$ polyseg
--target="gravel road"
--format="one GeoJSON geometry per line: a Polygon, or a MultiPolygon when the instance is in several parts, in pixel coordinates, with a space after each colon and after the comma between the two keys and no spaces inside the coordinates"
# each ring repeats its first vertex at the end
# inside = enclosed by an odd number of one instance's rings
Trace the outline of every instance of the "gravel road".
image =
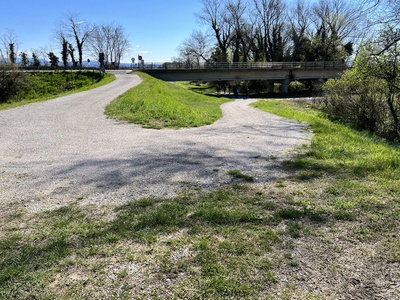
{"type": "Polygon", "coordinates": [[[196,128],[175,130],[171,129],[155,130],[109,119],[104,114],[104,107],[117,96],[141,82],[137,75],[117,72],[117,80],[105,86],[75,94],[0,112],[0,210],[20,205],[31,211],[54,209],[75,201],[85,204],[120,204],[130,200],[153,195],[169,197],[186,187],[214,188],[232,182],[233,178],[226,174],[228,170],[237,169],[256,178],[256,183],[261,184],[279,175],[279,169],[275,167],[295,147],[309,142],[311,135],[305,125],[262,112],[248,106],[253,100],[237,100],[222,105],[223,117],[212,125],[196,128]]]}

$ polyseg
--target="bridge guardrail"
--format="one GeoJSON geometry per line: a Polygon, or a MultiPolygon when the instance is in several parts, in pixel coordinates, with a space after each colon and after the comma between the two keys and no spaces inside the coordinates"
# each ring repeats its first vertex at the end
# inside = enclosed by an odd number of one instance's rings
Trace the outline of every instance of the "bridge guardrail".
{"type": "Polygon", "coordinates": [[[333,69],[344,69],[348,68],[345,62],[337,61],[317,61],[313,62],[214,62],[195,64],[197,63],[177,63],[175,62],[159,64],[146,64],[139,68],[148,69],[178,70],[183,69],[251,69],[333,69]]]}

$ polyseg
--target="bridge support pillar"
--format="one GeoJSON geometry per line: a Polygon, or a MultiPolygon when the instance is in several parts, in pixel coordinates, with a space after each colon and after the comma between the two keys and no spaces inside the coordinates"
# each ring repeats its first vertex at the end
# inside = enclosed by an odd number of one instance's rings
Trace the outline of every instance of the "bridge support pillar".
{"type": "Polygon", "coordinates": [[[274,92],[274,84],[276,83],[272,82],[268,82],[268,93],[273,94],[274,92]]]}
{"type": "Polygon", "coordinates": [[[291,81],[291,79],[290,78],[286,78],[282,83],[281,93],[283,94],[287,94],[289,91],[289,85],[291,81]]]}

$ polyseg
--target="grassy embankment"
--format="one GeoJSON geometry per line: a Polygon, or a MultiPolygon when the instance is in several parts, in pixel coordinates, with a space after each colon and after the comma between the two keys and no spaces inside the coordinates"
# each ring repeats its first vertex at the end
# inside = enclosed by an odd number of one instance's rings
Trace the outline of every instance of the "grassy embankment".
{"type": "Polygon", "coordinates": [[[211,97],[190,91],[175,83],[168,83],[154,78],[144,73],[138,73],[143,80],[141,84],[120,96],[107,106],[106,111],[108,115],[121,120],[125,120],[133,123],[140,124],[148,128],[174,128],[203,126],[214,122],[221,117],[220,105],[228,100],[227,98],[211,97]]]}
{"type": "MultiPolygon", "coordinates": [[[[389,289],[398,282],[394,276],[400,262],[400,151],[398,146],[390,145],[379,139],[330,121],[318,112],[291,103],[275,101],[263,101],[254,105],[261,109],[301,121],[309,123],[315,135],[310,146],[304,147],[295,157],[288,159],[283,167],[289,175],[256,188],[239,177],[231,186],[208,192],[186,190],[174,199],[147,198],[117,207],[103,207],[72,205],[51,212],[33,213],[17,210],[0,220],[0,298],[39,299],[300,299],[334,299],[350,293],[373,293],[374,280],[380,280],[379,286],[388,289],[375,292],[386,292],[387,299],[395,299],[397,292],[389,289]],[[367,289],[360,284],[369,285],[367,289]]],[[[374,298],[372,294],[362,294],[365,299],[374,298]]],[[[171,124],[170,118],[160,122],[171,124]]],[[[170,93],[159,90],[158,94],[170,93]]],[[[148,118],[153,122],[158,118],[148,118]]]]}
{"type": "Polygon", "coordinates": [[[104,76],[100,72],[86,71],[69,72],[67,71],[56,72],[52,71],[31,71],[26,73],[28,76],[28,84],[25,84],[25,87],[17,99],[11,99],[6,102],[0,102],[0,110],[12,108],[35,102],[43,101],[66,95],[91,89],[107,84],[115,80],[115,75],[106,73],[104,76]]]}

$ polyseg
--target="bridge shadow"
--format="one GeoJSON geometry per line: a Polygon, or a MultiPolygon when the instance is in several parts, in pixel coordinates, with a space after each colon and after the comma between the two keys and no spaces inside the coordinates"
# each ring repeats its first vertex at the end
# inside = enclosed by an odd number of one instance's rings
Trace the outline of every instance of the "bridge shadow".
{"type": "Polygon", "coordinates": [[[314,97],[320,95],[316,92],[304,91],[305,92],[301,92],[291,93],[293,92],[285,93],[259,93],[251,94],[250,97],[254,99],[267,99],[280,98],[284,99],[297,98],[301,99],[302,98],[306,99],[307,98],[314,97]]]}

